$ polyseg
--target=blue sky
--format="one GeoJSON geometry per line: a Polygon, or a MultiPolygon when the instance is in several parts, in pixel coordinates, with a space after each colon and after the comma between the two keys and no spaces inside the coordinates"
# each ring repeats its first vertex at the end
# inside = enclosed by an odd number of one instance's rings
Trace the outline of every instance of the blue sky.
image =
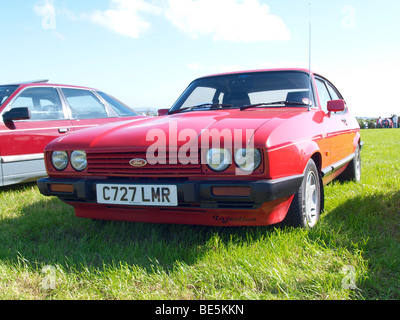
{"type": "MultiPolygon", "coordinates": [[[[308,30],[309,0],[80,0],[26,0],[6,1],[1,2],[2,21],[1,26],[2,45],[0,56],[2,63],[0,83],[39,79],[49,79],[53,82],[94,87],[114,95],[134,108],[167,108],[171,106],[192,79],[200,76],[228,71],[281,67],[308,67],[308,30]]],[[[352,0],[322,1],[311,0],[312,32],[312,69],[324,75],[334,83],[344,96],[353,114],[357,116],[378,116],[387,117],[395,113],[400,115],[400,101],[397,97],[400,69],[400,4],[398,0],[352,0]]]]}

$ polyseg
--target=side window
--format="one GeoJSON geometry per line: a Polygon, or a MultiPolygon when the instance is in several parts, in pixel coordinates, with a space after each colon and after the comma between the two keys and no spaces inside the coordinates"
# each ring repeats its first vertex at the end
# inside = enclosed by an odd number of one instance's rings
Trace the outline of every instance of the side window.
{"type": "MultiPolygon", "coordinates": [[[[333,85],[328,82],[326,82],[327,87],[330,94],[332,100],[336,100],[343,99],[337,91],[333,86],[333,85]]],[[[343,114],[341,113],[346,112],[346,110],[342,112],[336,112],[333,114],[343,114]]]]}
{"type": "Polygon", "coordinates": [[[330,95],[332,99],[333,100],[337,100],[342,99],[338,94],[332,85],[328,82],[326,83],[329,91],[330,95]]]}
{"type": "Polygon", "coordinates": [[[79,89],[75,89],[63,88],[62,91],[69,105],[74,119],[81,119],[104,118],[108,117],[105,107],[97,98],[93,93],[87,90],[79,89]]]}
{"type": "Polygon", "coordinates": [[[11,108],[22,107],[29,107],[31,114],[31,120],[61,120],[65,118],[63,113],[61,101],[58,94],[57,90],[55,88],[45,87],[38,87],[34,88],[29,88],[25,90],[16,98],[12,104],[11,108]]]}
{"type": "Polygon", "coordinates": [[[97,94],[99,94],[113,109],[120,117],[129,116],[136,116],[137,114],[132,110],[121,102],[116,99],[115,98],[97,90],[97,94]]]}
{"type": "Polygon", "coordinates": [[[321,79],[316,79],[316,84],[318,92],[322,110],[326,112],[327,112],[327,102],[331,100],[332,100],[330,96],[327,88],[324,81],[320,80],[321,79]]]}

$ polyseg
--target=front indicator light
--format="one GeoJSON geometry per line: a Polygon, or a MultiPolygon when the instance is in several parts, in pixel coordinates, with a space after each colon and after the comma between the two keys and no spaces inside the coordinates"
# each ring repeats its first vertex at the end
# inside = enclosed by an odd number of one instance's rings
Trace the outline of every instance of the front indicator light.
{"type": "Polygon", "coordinates": [[[71,154],[71,164],[74,169],[78,171],[82,171],[86,169],[87,165],[87,161],[86,152],[84,151],[79,150],[77,151],[73,151],[71,154]]]}
{"type": "Polygon", "coordinates": [[[250,187],[227,187],[223,186],[221,187],[217,186],[212,188],[212,194],[215,196],[234,197],[249,197],[251,193],[250,187]]]}
{"type": "Polygon", "coordinates": [[[248,148],[241,148],[243,149],[238,149],[235,153],[235,162],[238,167],[242,170],[246,172],[252,172],[258,168],[261,165],[262,159],[260,150],[256,149],[248,148]]]}
{"type": "Polygon", "coordinates": [[[74,189],[73,185],[67,184],[50,184],[49,187],[50,191],[54,192],[67,193],[71,193],[71,195],[74,191],[74,189]]]}
{"type": "Polygon", "coordinates": [[[67,167],[69,159],[68,158],[68,153],[65,151],[55,151],[52,153],[51,160],[52,164],[55,169],[59,171],[62,171],[67,167]]]}

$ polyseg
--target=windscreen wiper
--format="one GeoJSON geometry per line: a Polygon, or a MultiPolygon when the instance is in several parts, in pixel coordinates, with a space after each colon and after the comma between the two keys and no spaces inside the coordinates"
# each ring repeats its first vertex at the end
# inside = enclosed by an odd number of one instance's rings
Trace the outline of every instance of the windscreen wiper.
{"type": "Polygon", "coordinates": [[[233,107],[233,105],[232,104],[214,103],[207,103],[199,105],[197,105],[189,108],[193,110],[196,109],[201,109],[209,107],[207,108],[211,109],[228,108],[233,107]]]}
{"type": "Polygon", "coordinates": [[[241,112],[242,111],[250,108],[254,108],[262,106],[266,106],[281,105],[285,105],[283,106],[290,105],[296,105],[307,106],[307,104],[302,103],[304,102],[293,101],[289,101],[285,100],[287,101],[278,101],[274,102],[262,103],[248,105],[244,105],[240,107],[241,112]]]}
{"type": "Polygon", "coordinates": [[[180,113],[180,112],[189,110],[206,109],[206,108],[211,110],[223,108],[230,108],[234,106],[231,104],[213,103],[205,103],[203,104],[197,105],[189,107],[187,107],[177,110],[175,110],[169,113],[170,114],[180,113]]]}

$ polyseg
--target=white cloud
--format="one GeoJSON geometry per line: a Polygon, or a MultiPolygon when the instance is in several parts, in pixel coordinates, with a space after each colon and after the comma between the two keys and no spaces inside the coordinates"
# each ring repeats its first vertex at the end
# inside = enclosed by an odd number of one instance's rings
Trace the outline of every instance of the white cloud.
{"type": "Polygon", "coordinates": [[[262,4],[257,0],[167,0],[166,17],[177,27],[183,32],[195,39],[203,35],[212,35],[215,41],[249,42],[286,40],[290,40],[290,32],[280,17],[270,14],[269,6],[262,4]]]}
{"type": "Polygon", "coordinates": [[[105,26],[120,34],[134,38],[139,38],[140,34],[148,30],[152,26],[142,15],[143,13],[158,14],[160,13],[160,8],[144,0],[111,0],[110,9],[103,11],[96,11],[90,15],[90,20],[95,23],[105,26]]]}
{"type": "MultiPolygon", "coordinates": [[[[152,27],[148,17],[152,15],[162,15],[177,28],[194,39],[204,36],[211,36],[216,41],[240,42],[285,41],[290,40],[290,32],[281,18],[270,13],[269,5],[261,4],[259,0],[110,0],[108,10],[97,10],[93,12],[77,14],[63,7],[58,9],[57,14],[71,21],[86,20],[108,28],[119,34],[137,39],[152,27]]],[[[55,15],[54,0],[41,0],[43,5],[35,5],[35,12],[43,18],[43,27],[55,29],[55,15]]]]}

